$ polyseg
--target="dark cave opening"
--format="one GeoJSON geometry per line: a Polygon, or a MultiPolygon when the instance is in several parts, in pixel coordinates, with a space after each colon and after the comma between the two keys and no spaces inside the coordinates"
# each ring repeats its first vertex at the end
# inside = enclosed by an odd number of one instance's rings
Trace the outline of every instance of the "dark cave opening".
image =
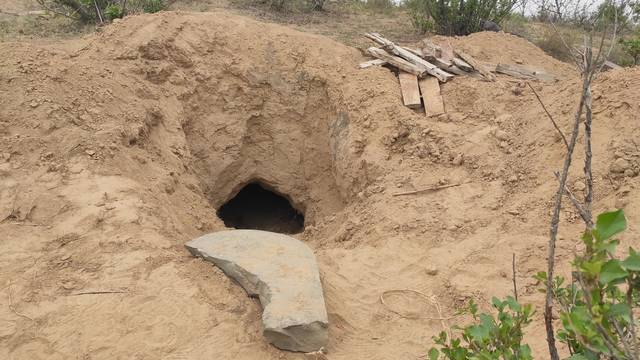
{"type": "Polygon", "coordinates": [[[295,234],[304,231],[304,214],[294,208],[288,199],[283,196],[269,190],[257,182],[252,182],[244,187],[232,198],[220,207],[217,213],[219,217],[225,224],[228,228],[261,230],[289,234],[295,234]]]}

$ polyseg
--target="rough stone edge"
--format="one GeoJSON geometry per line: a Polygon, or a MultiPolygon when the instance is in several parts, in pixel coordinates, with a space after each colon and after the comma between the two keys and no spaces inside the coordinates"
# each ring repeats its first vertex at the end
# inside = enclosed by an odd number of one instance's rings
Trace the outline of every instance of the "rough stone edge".
{"type": "Polygon", "coordinates": [[[251,297],[258,297],[263,309],[261,316],[264,337],[275,346],[281,349],[302,352],[318,351],[319,347],[291,341],[290,340],[309,337],[305,334],[314,332],[305,330],[310,327],[321,327],[324,335],[320,342],[326,344],[328,341],[328,324],[321,321],[314,321],[313,323],[304,325],[293,325],[282,328],[266,328],[264,325],[264,311],[269,305],[271,301],[271,293],[269,287],[254,274],[228,260],[218,258],[204,254],[202,249],[188,243],[184,245],[192,255],[211,262],[218,267],[230,278],[239,284],[246,292],[251,297]]]}

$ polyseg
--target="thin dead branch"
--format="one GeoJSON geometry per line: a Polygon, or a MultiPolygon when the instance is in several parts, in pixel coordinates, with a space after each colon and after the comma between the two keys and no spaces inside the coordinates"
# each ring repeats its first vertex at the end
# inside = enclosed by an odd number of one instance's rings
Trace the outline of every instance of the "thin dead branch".
{"type": "MultiPolygon", "coordinates": [[[[587,212],[584,207],[579,201],[576,197],[571,191],[565,183],[565,194],[570,200],[578,212],[580,216],[587,225],[588,229],[593,226],[592,219],[589,217],[587,212]]],[[[558,172],[554,172],[554,174],[560,182],[560,175],[558,172]]]]}
{"type": "Polygon", "coordinates": [[[462,183],[449,184],[445,185],[435,186],[423,189],[413,191],[398,193],[392,194],[392,196],[398,196],[411,195],[418,194],[431,191],[435,191],[452,187],[454,187],[462,185],[467,183],[469,182],[464,182],[462,183]]]}
{"type": "Polygon", "coordinates": [[[514,252],[512,255],[512,277],[513,285],[514,297],[517,302],[518,300],[518,293],[516,277],[516,256],[514,252]]]}
{"type": "Polygon", "coordinates": [[[557,124],[553,117],[547,109],[545,105],[542,101],[539,95],[529,82],[525,82],[532,91],[548,117],[557,131],[558,133],[561,137],[567,149],[568,149],[569,145],[567,141],[566,137],[562,131],[557,124]]]}
{"type": "Polygon", "coordinates": [[[591,78],[588,74],[584,74],[581,96],[578,108],[575,115],[572,133],[560,178],[560,184],[555,196],[555,201],[550,230],[550,237],[548,245],[548,262],[546,292],[544,318],[550,356],[552,360],[559,360],[558,350],[555,344],[555,335],[553,323],[553,279],[555,267],[555,248],[560,218],[560,212],[562,205],[562,199],[565,191],[569,170],[572,160],[573,154],[579,133],[580,123],[583,111],[585,99],[585,94],[590,84],[591,78]]]}
{"type": "Polygon", "coordinates": [[[87,295],[106,294],[113,294],[128,293],[128,291],[116,290],[111,291],[107,290],[103,291],[88,291],[71,294],[72,296],[87,295]]]}

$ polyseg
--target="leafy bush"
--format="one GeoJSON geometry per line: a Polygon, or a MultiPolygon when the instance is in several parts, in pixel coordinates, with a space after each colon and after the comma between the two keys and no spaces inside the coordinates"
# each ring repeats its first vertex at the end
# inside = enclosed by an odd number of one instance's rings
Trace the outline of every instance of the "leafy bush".
{"type": "Polygon", "coordinates": [[[441,358],[453,360],[482,359],[528,360],[533,359],[529,345],[522,344],[523,336],[523,327],[530,323],[533,310],[531,305],[521,305],[512,297],[508,297],[503,301],[494,297],[491,304],[498,312],[497,319],[490,315],[484,313],[478,314],[478,307],[472,300],[467,311],[477,323],[460,329],[462,333],[461,338],[454,338],[448,339],[447,332],[441,332],[438,337],[434,337],[435,343],[440,346],[440,350],[433,348],[429,351],[429,360],[437,360],[441,358]]]}
{"type": "Polygon", "coordinates": [[[111,20],[122,17],[129,13],[141,12],[154,13],[159,11],[165,9],[167,5],[165,0],[133,0],[129,2],[122,0],[91,0],[37,0],[43,9],[57,13],[62,13],[79,21],[86,24],[101,20],[111,20]]]}
{"type": "Polygon", "coordinates": [[[481,20],[488,20],[499,23],[509,14],[518,0],[472,0],[468,1],[460,0],[409,0],[407,4],[414,23],[421,31],[429,27],[429,22],[433,22],[433,28],[436,33],[444,35],[465,35],[482,30],[481,25],[481,20]]]}
{"type": "Polygon", "coordinates": [[[167,7],[164,0],[143,0],[141,4],[142,8],[145,13],[155,13],[163,10],[167,7]]]}
{"type": "Polygon", "coordinates": [[[122,18],[124,15],[124,11],[123,9],[120,5],[116,4],[110,4],[105,8],[104,13],[105,17],[109,20],[112,20],[118,18],[122,18]]]}
{"type": "MultiPolygon", "coordinates": [[[[582,254],[576,256],[573,262],[573,281],[568,284],[563,277],[556,277],[553,282],[552,293],[560,307],[559,315],[563,326],[557,332],[556,337],[568,346],[571,355],[570,360],[589,360],[606,359],[627,360],[640,358],[640,344],[636,330],[636,316],[640,307],[640,254],[630,247],[626,257],[622,259],[614,258],[619,241],[612,238],[626,229],[626,220],[622,209],[598,215],[595,229],[586,231],[581,238],[586,250],[582,254]]],[[[452,328],[461,331],[461,338],[448,338],[446,331],[433,339],[440,349],[432,348],[429,352],[429,360],[447,359],[452,360],[485,359],[523,360],[532,359],[530,348],[523,341],[523,327],[530,323],[533,311],[531,305],[520,305],[514,298],[508,297],[503,301],[493,298],[492,303],[497,312],[497,318],[487,314],[477,314],[477,306],[472,302],[467,311],[472,315],[475,323],[463,328],[452,328]]],[[[547,273],[541,272],[534,277],[546,285],[547,273]]]]}
{"type": "MultiPolygon", "coordinates": [[[[614,258],[619,242],[612,237],[626,229],[626,220],[622,209],[599,215],[594,229],[583,234],[582,240],[585,246],[584,254],[576,257],[573,264],[575,280],[565,286],[565,278],[555,277],[553,285],[553,294],[561,307],[560,316],[563,326],[558,332],[557,337],[568,346],[574,360],[607,358],[618,359],[638,359],[640,355],[634,313],[640,304],[640,254],[630,247],[629,254],[622,260],[614,258]]],[[[546,280],[546,273],[542,272],[535,277],[546,280]]]]}
{"type": "Polygon", "coordinates": [[[624,50],[627,54],[633,58],[633,64],[638,66],[640,59],[640,37],[627,40],[621,40],[620,42],[624,50]]]}

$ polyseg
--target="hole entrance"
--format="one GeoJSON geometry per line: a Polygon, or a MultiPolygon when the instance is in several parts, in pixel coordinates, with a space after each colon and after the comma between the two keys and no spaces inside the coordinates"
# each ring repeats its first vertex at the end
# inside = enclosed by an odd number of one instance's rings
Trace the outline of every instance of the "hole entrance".
{"type": "Polygon", "coordinates": [[[291,204],[288,199],[267,189],[257,182],[253,182],[242,188],[238,194],[221,206],[217,213],[219,217],[227,227],[239,229],[251,229],[262,230],[281,233],[294,234],[302,232],[304,228],[304,215],[294,208],[291,204]]]}

